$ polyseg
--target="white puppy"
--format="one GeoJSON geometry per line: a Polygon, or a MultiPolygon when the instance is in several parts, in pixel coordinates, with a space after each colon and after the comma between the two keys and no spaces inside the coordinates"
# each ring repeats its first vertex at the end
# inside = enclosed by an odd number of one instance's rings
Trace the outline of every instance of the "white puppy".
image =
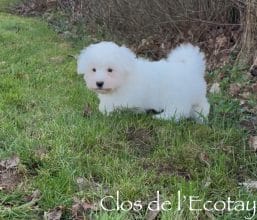
{"type": "Polygon", "coordinates": [[[108,114],[116,109],[125,108],[141,110],[141,111],[154,110],[161,113],[154,115],[155,118],[166,119],[176,119],[192,117],[199,121],[208,116],[209,110],[209,104],[206,97],[206,83],[204,79],[205,67],[205,61],[204,54],[200,52],[198,47],[195,47],[189,44],[185,44],[178,47],[169,54],[167,59],[163,59],[159,61],[150,61],[145,59],[139,58],[129,49],[123,46],[119,46],[112,42],[102,42],[93,44],[83,50],[78,58],[78,65],[77,70],[79,74],[83,74],[88,88],[96,92],[100,100],[99,110],[104,113],[108,114]]]}

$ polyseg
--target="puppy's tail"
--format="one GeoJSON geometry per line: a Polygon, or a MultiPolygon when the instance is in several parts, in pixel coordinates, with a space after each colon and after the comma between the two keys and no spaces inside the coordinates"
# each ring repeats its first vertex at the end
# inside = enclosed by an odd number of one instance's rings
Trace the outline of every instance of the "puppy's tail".
{"type": "Polygon", "coordinates": [[[202,76],[204,76],[205,73],[206,63],[204,54],[200,51],[199,47],[191,45],[192,44],[183,44],[173,49],[168,56],[167,60],[168,62],[180,64],[184,66],[184,68],[187,68],[192,69],[192,72],[196,72],[202,76]],[[199,71],[194,71],[197,69],[199,71]]]}

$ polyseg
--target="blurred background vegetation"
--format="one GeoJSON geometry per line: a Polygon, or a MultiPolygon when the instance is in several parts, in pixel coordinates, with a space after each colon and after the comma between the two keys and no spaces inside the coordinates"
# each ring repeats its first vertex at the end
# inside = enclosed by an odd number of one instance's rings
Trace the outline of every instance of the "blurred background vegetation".
{"type": "Polygon", "coordinates": [[[207,55],[208,61],[208,68],[211,69],[229,62],[232,60],[245,64],[252,64],[256,56],[257,40],[257,0],[155,0],[57,0],[22,0],[14,10],[19,13],[25,15],[41,15],[60,32],[69,37],[83,37],[83,35],[90,34],[97,40],[115,40],[128,45],[138,54],[157,60],[165,56],[171,48],[182,42],[190,42],[198,45],[204,50],[207,55]]]}

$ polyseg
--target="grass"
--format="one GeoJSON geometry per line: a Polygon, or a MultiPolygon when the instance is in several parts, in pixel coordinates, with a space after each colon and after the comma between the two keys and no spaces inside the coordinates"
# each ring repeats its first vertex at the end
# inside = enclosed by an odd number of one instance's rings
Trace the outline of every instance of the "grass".
{"type": "MultiPolygon", "coordinates": [[[[204,201],[232,200],[256,201],[256,193],[248,191],[238,183],[250,179],[256,179],[257,156],[248,148],[248,133],[239,126],[239,121],[245,118],[238,101],[231,98],[226,91],[230,82],[245,81],[241,68],[226,68],[227,75],[221,86],[222,92],[209,97],[212,107],[208,125],[201,125],[189,120],[184,120],[178,123],[155,120],[146,115],[135,115],[129,112],[116,113],[109,117],[102,116],[97,109],[98,102],[95,95],[87,90],[81,77],[76,74],[76,62],[70,55],[78,54],[80,48],[71,46],[69,42],[59,38],[45,23],[37,19],[23,18],[7,14],[0,13],[0,159],[8,158],[13,155],[18,155],[22,161],[18,171],[23,175],[13,191],[0,190],[0,219],[37,219],[50,209],[61,206],[63,211],[63,219],[71,219],[74,196],[90,204],[97,203],[106,195],[115,195],[119,189],[121,201],[130,200],[150,201],[156,197],[156,191],[161,191],[162,199],[172,201],[173,210],[160,213],[160,219],[242,219],[246,216],[253,215],[252,211],[226,211],[222,212],[189,211],[189,196],[199,196],[201,205],[204,201]],[[29,205],[26,199],[36,189],[40,190],[41,196],[37,204],[29,205]],[[177,196],[178,190],[187,197],[180,211],[177,210],[177,196]],[[90,106],[92,113],[87,116],[83,116],[85,105],[90,106]],[[82,183],[78,183],[78,178],[83,179],[82,183]]],[[[146,219],[146,211],[134,212],[118,211],[108,212],[101,210],[90,214],[96,219],[146,219]]],[[[217,71],[208,74],[209,81],[213,81],[217,76],[217,71]]],[[[115,208],[114,201],[108,201],[108,207],[115,208]]],[[[84,44],[91,43],[89,38],[84,44]]]]}

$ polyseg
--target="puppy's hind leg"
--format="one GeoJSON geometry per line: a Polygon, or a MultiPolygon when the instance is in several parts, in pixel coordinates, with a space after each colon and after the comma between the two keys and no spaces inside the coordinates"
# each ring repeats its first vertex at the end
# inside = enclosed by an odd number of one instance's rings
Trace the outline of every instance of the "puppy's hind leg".
{"type": "Polygon", "coordinates": [[[209,114],[210,106],[210,105],[206,97],[201,101],[201,102],[192,106],[191,117],[195,119],[196,121],[200,123],[204,123],[204,122],[207,118],[209,114]]]}

